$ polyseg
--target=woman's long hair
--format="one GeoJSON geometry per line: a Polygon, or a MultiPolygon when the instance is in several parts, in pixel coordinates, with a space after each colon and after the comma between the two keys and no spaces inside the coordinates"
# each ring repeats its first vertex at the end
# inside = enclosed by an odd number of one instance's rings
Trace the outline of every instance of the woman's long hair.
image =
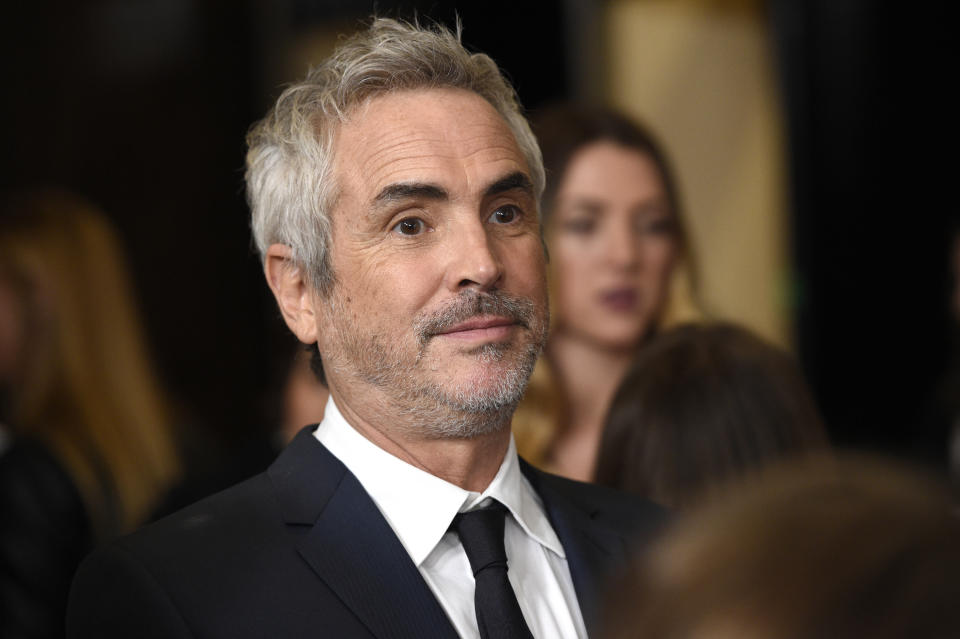
{"type": "Polygon", "coordinates": [[[167,403],[147,357],[139,318],[134,306],[126,265],[115,233],[97,210],[73,195],[57,191],[21,193],[8,198],[0,219],[0,275],[8,279],[22,299],[24,333],[18,369],[11,381],[11,425],[16,433],[45,443],[70,473],[86,505],[94,533],[101,538],[128,530],[141,523],[178,472],[178,459],[172,439],[167,403]]]}

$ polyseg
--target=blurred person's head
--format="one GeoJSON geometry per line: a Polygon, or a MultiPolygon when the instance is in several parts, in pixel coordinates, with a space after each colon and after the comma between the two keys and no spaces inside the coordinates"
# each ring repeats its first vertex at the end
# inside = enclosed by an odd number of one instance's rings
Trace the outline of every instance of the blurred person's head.
{"type": "Polygon", "coordinates": [[[637,123],[612,110],[562,105],[543,110],[534,120],[534,130],[540,142],[548,180],[543,200],[545,237],[551,257],[553,332],[575,336],[600,348],[629,349],[635,347],[659,326],[664,317],[676,266],[689,260],[689,249],[677,189],[666,157],[652,134],[637,123]]]}
{"type": "Polygon", "coordinates": [[[596,469],[596,482],[642,495],[667,506],[684,507],[731,479],[785,457],[815,450],[826,445],[826,434],[817,411],[796,364],[789,355],[734,324],[686,324],[660,334],[639,353],[612,402],[600,446],[596,469]]]}
{"type": "Polygon", "coordinates": [[[659,639],[790,639],[868,637],[872,639],[955,637],[960,630],[960,520],[945,485],[916,471],[876,459],[819,457],[771,467],[707,505],[686,514],[632,566],[627,577],[611,590],[604,639],[655,637],[659,639]]]}
{"type": "Polygon", "coordinates": [[[104,534],[130,528],[144,518],[158,496],[172,479],[177,464],[170,433],[165,401],[147,358],[124,259],[117,237],[103,216],[87,202],[68,193],[53,190],[16,193],[5,199],[0,217],[0,335],[0,381],[9,396],[9,425],[16,434],[37,439],[50,446],[76,481],[97,532],[104,534]]]}

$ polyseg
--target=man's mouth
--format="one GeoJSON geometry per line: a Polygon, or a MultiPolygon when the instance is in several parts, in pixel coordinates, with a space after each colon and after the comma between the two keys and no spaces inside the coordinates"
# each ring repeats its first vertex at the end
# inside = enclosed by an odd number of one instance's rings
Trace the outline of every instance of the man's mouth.
{"type": "Polygon", "coordinates": [[[479,293],[471,292],[462,294],[442,308],[417,319],[414,328],[423,349],[430,340],[438,337],[476,344],[502,342],[512,337],[517,328],[530,329],[531,321],[536,318],[536,310],[531,300],[509,295],[499,290],[487,293],[479,293]]]}

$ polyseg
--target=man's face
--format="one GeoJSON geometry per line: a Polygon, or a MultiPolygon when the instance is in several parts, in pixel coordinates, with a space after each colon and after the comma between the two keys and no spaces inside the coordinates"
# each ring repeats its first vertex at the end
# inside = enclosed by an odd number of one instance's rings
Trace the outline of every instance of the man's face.
{"type": "Polygon", "coordinates": [[[319,343],[330,384],[355,401],[366,401],[371,386],[428,435],[461,437],[482,434],[491,414],[511,411],[520,397],[546,336],[548,326],[544,258],[529,168],[506,123],[486,101],[471,92],[449,89],[428,89],[379,96],[360,109],[340,128],[334,174],[340,194],[332,214],[332,265],[336,281],[328,297],[320,299],[319,343]]]}

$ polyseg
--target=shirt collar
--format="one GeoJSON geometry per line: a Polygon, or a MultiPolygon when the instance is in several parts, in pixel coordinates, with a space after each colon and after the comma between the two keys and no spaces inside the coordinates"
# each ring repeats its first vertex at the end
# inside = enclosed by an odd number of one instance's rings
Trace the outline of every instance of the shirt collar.
{"type": "Polygon", "coordinates": [[[546,515],[542,501],[522,473],[520,467],[514,439],[511,434],[509,448],[497,474],[483,494],[465,491],[469,497],[459,511],[462,512],[473,509],[488,498],[494,499],[505,505],[524,532],[542,545],[561,557],[565,557],[564,551],[546,515]]]}
{"type": "Polygon", "coordinates": [[[331,396],[328,400],[323,420],[314,433],[315,437],[355,475],[392,528],[416,565],[420,565],[440,541],[457,513],[473,509],[490,497],[505,505],[525,533],[560,557],[565,557],[563,548],[545,514],[542,501],[522,474],[512,435],[507,453],[494,479],[482,494],[465,490],[408,463],[382,449],[355,430],[345,419],[331,396]]]}

